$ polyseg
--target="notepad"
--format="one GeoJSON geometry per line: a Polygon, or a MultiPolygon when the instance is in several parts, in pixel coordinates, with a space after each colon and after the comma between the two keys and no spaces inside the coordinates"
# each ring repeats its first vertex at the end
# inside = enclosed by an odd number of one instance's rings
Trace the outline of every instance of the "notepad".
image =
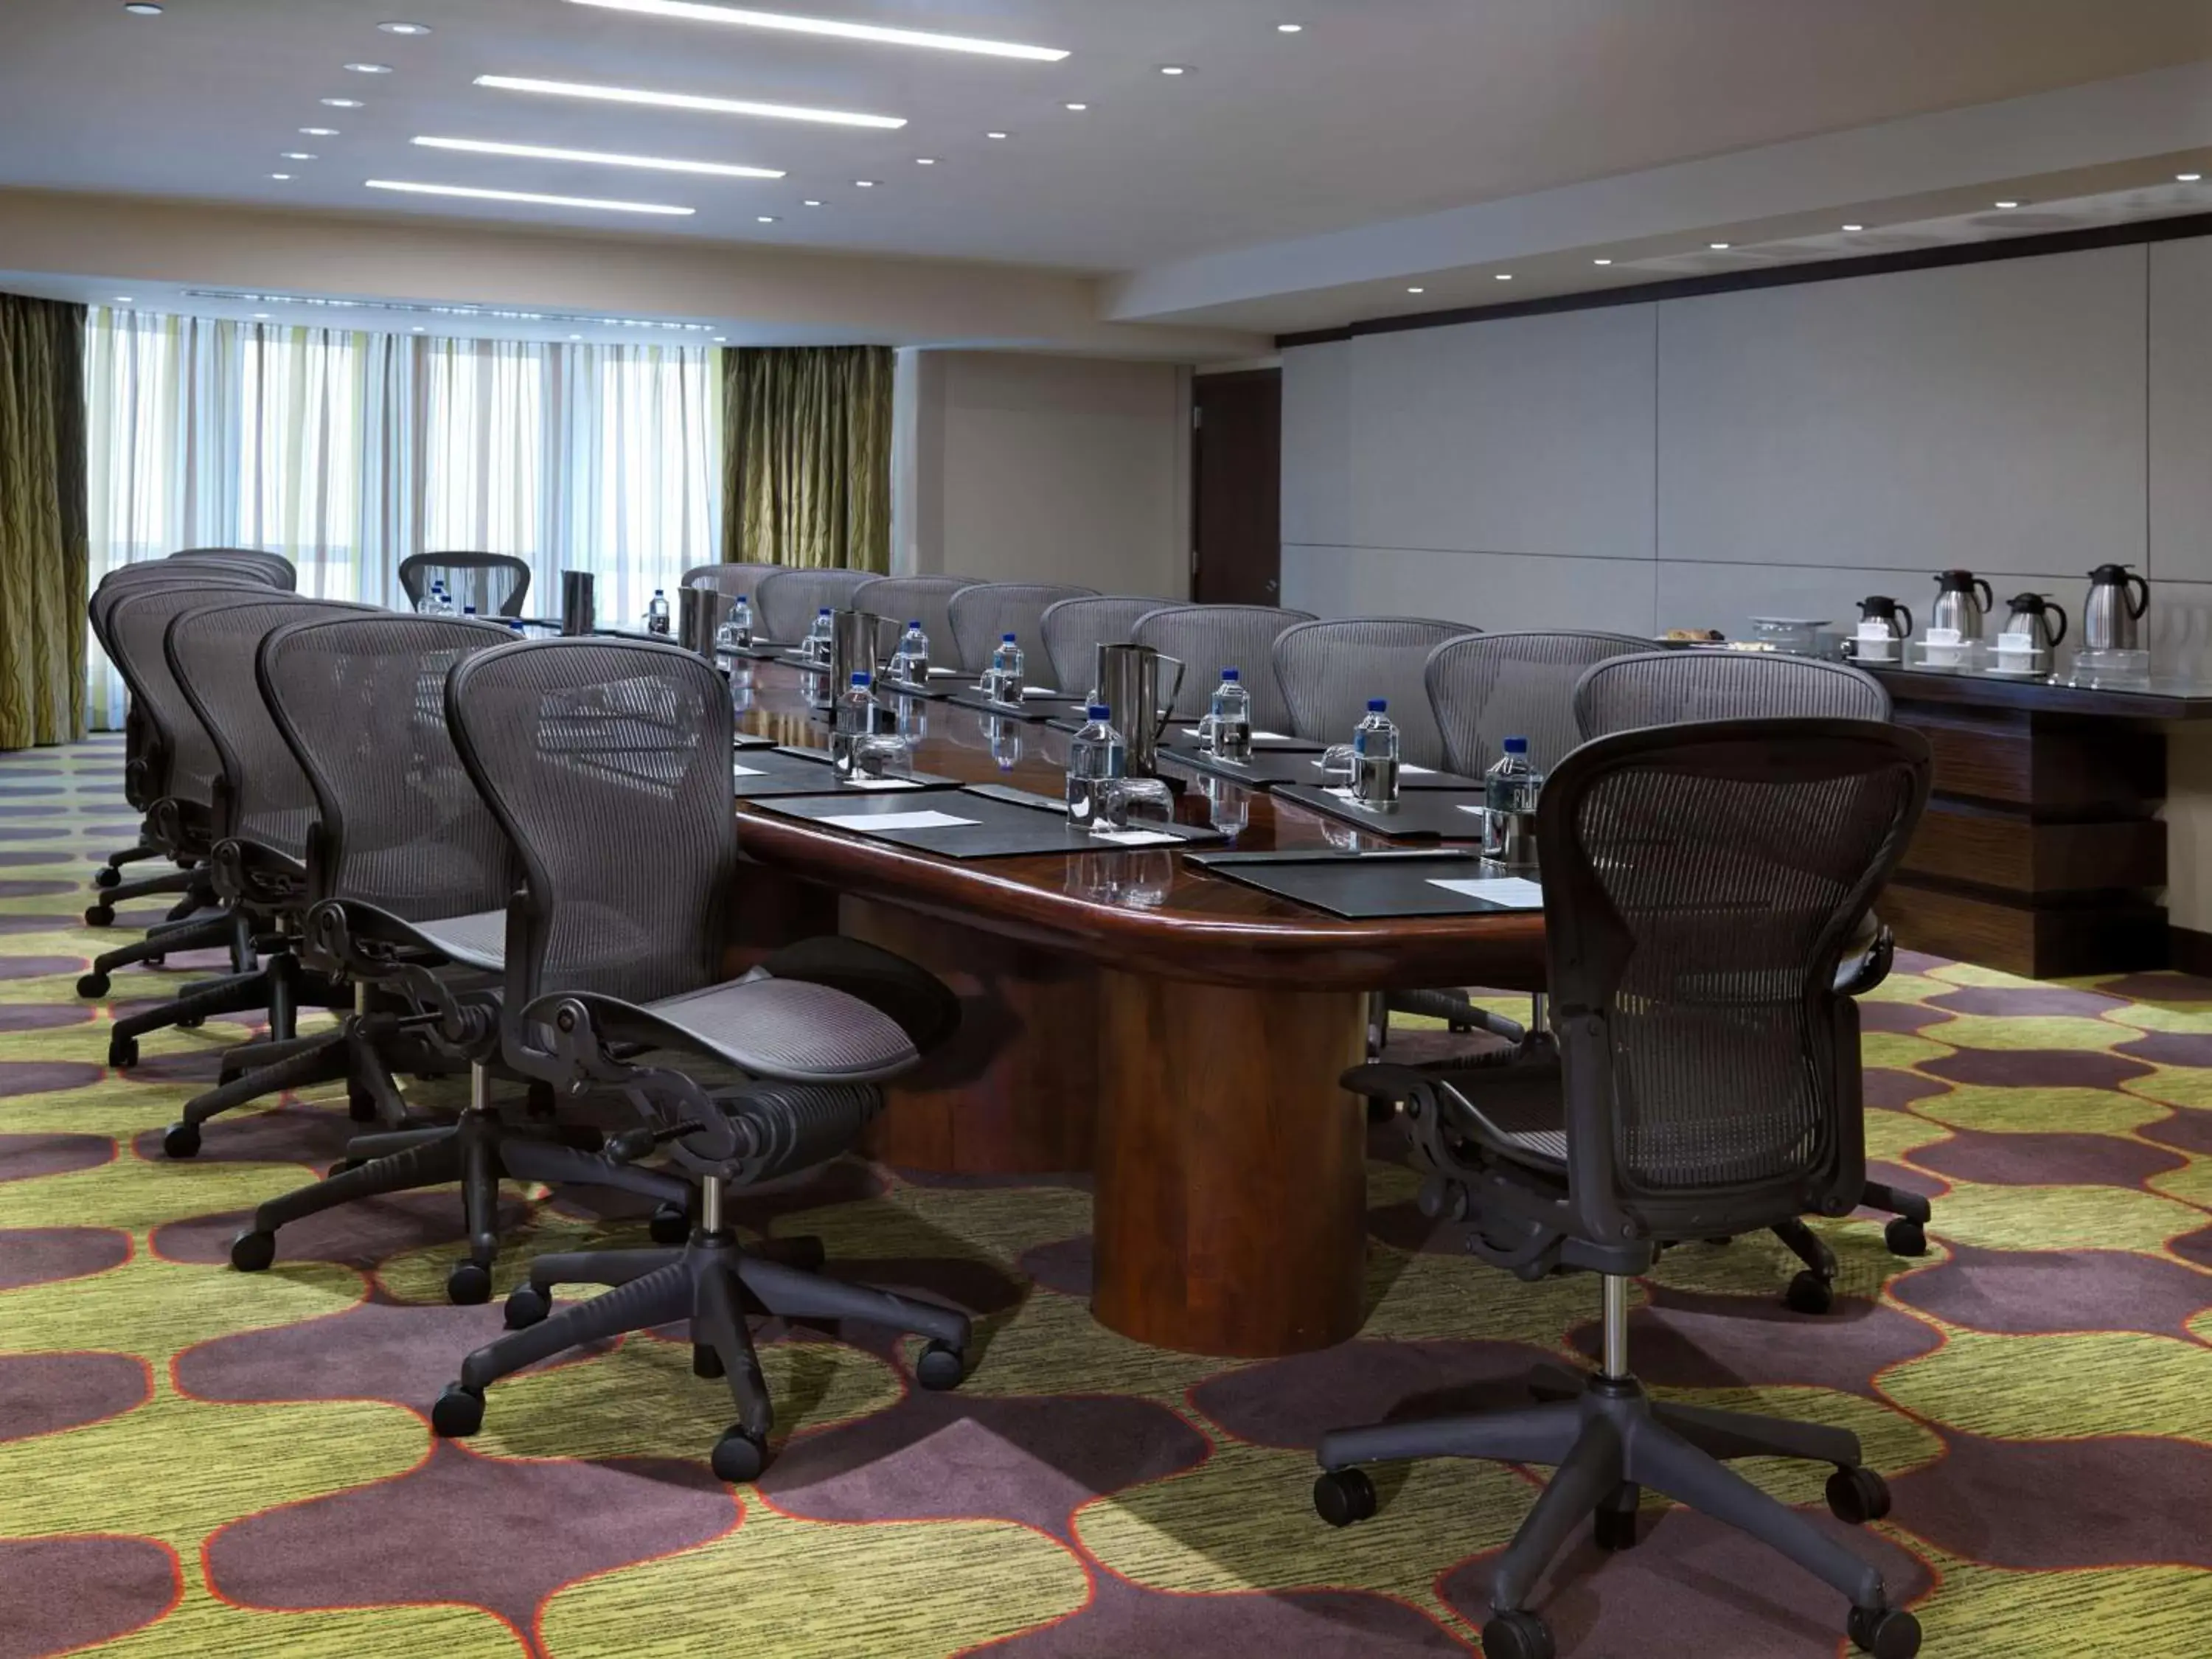
{"type": "MultiPolygon", "coordinates": [[[[1255,730],[1249,735],[1253,742],[1291,742],[1295,740],[1286,734],[1255,730]]],[[[1194,740],[1201,738],[1202,734],[1199,728],[1181,728],[1182,735],[1194,740]]]]}
{"type": "Polygon", "coordinates": [[[763,776],[768,775],[761,769],[753,768],[739,763],[733,763],[732,771],[734,776],[763,776]]]}
{"type": "Polygon", "coordinates": [[[1139,830],[1094,830],[1087,832],[1091,839],[1124,847],[1139,847],[1176,844],[1182,838],[1168,833],[1139,830]]]}
{"type": "Polygon", "coordinates": [[[825,826],[866,832],[975,827],[981,822],[929,809],[906,812],[840,814],[814,817],[812,821],[825,826]]]}
{"type": "Polygon", "coordinates": [[[1468,878],[1431,878],[1426,884],[1470,897],[1484,900],[1510,909],[1541,909],[1544,897],[1540,884],[1520,877],[1468,878]]]}
{"type": "MultiPolygon", "coordinates": [[[[840,780],[842,787],[862,790],[892,790],[910,789],[919,787],[913,779],[847,776],[840,780]]],[[[872,823],[878,820],[870,819],[872,823]]]]}
{"type": "MultiPolygon", "coordinates": [[[[1401,762],[1400,771],[1403,775],[1434,775],[1434,769],[1401,762]]],[[[1323,769],[1327,763],[1322,757],[1310,760],[1309,764],[1318,769],[1323,769]]],[[[1462,810],[1480,810],[1474,808],[1468,808],[1462,810]]]]}

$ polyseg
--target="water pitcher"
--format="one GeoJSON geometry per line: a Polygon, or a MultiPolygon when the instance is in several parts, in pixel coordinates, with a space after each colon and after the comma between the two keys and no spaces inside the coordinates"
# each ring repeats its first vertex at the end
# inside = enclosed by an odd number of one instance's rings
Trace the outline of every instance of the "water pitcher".
{"type": "Polygon", "coordinates": [[[1123,736],[1127,749],[1126,769],[1129,776],[1155,776],[1157,746],[1170,717],[1184,677],[1185,663],[1143,645],[1101,642],[1096,648],[1093,702],[1108,708],[1111,726],[1123,736]],[[1163,696],[1160,686],[1161,664],[1173,665],[1174,680],[1163,696]]]}

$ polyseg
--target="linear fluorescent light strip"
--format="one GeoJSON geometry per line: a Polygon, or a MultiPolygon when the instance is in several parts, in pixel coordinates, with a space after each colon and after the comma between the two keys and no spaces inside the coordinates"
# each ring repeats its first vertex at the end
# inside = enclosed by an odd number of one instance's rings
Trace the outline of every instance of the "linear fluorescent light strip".
{"type": "Polygon", "coordinates": [[[369,300],[350,300],[291,295],[189,289],[184,291],[187,298],[240,303],[295,306],[333,309],[364,310],[415,315],[480,317],[501,320],[546,321],[569,325],[582,324],[691,332],[710,332],[722,325],[562,313],[544,313],[470,305],[447,306],[369,300]]]}
{"type": "Polygon", "coordinates": [[[410,141],[415,145],[431,149],[513,157],[623,167],[737,178],[774,179],[786,178],[784,171],[742,165],[589,151],[562,148],[442,137],[418,136],[410,141]]]}
{"type": "Polygon", "coordinates": [[[794,15],[706,3],[695,0],[571,0],[574,3],[636,14],[875,43],[1042,62],[1060,62],[1071,55],[1064,50],[864,23],[794,15]]]}
{"type": "Polygon", "coordinates": [[[873,129],[896,130],[907,125],[906,118],[845,112],[823,110],[699,95],[495,75],[477,76],[474,84],[490,88],[635,105],[873,129]]]}
{"type": "Polygon", "coordinates": [[[365,181],[368,188],[401,192],[588,210],[675,216],[690,216],[696,211],[690,207],[506,191],[495,189],[372,179],[365,181]]]}

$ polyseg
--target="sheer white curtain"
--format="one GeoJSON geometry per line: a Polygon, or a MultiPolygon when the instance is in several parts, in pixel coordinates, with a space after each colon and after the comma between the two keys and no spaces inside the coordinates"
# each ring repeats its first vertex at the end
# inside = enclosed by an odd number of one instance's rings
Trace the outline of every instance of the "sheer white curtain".
{"type": "MultiPolygon", "coordinates": [[[[656,346],[458,340],[181,318],[94,308],[88,316],[87,362],[92,574],[193,545],[262,547],[295,561],[302,593],[401,606],[397,566],[417,550],[514,553],[532,565],[529,614],[553,614],[562,569],[587,569],[599,576],[599,614],[610,618],[641,615],[654,587],[676,588],[683,568],[719,557],[721,461],[720,376],[711,350],[656,346]]],[[[124,688],[97,649],[91,653],[89,719],[98,726],[120,723],[124,688]]]]}

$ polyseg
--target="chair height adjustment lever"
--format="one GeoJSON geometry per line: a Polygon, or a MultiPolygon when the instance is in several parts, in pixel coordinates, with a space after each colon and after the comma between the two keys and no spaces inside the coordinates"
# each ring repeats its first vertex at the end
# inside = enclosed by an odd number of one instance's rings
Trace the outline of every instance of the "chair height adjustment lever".
{"type": "Polygon", "coordinates": [[[663,1145],[707,1127],[700,1122],[684,1121],[665,1128],[638,1127],[611,1137],[604,1144],[601,1153],[611,1164],[630,1164],[646,1157],[663,1145]]]}

